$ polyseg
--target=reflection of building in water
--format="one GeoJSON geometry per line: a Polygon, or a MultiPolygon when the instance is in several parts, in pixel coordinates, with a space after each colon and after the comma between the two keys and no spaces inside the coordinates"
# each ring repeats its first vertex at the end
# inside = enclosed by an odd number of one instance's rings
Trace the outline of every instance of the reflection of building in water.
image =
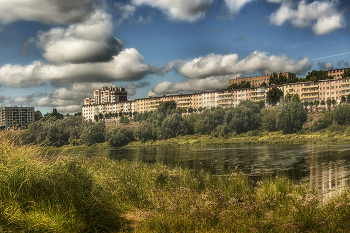
{"type": "Polygon", "coordinates": [[[346,187],[348,180],[349,175],[348,166],[345,160],[332,161],[319,163],[317,160],[317,153],[313,153],[310,157],[310,184],[317,189],[322,197],[322,201],[325,202],[330,198],[338,194],[346,187]]]}

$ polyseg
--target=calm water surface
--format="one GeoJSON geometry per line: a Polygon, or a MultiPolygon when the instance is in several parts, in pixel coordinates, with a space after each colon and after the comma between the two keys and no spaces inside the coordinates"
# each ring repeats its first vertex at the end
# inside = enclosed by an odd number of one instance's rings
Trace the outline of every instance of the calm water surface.
{"type": "Polygon", "coordinates": [[[198,171],[202,169],[216,175],[225,175],[236,169],[240,170],[245,174],[256,180],[260,179],[264,176],[272,176],[272,177],[284,175],[295,181],[309,182],[319,189],[320,193],[327,195],[332,195],[340,190],[347,184],[350,177],[350,144],[338,145],[307,145],[279,144],[273,145],[269,145],[258,145],[206,146],[159,147],[147,148],[135,148],[95,151],[89,151],[79,152],[89,156],[105,156],[117,160],[137,160],[150,163],[161,162],[167,165],[176,165],[198,171]]]}

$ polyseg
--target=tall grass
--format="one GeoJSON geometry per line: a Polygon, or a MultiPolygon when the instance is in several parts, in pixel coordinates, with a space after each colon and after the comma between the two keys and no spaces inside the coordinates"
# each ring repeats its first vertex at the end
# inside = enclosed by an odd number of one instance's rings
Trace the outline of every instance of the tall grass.
{"type": "Polygon", "coordinates": [[[16,232],[20,231],[29,232],[90,232],[116,230],[120,229],[123,221],[119,213],[120,212],[113,200],[99,179],[85,167],[86,163],[83,158],[64,158],[60,157],[48,159],[39,156],[40,148],[32,146],[17,146],[6,137],[2,137],[0,144],[0,222],[1,230],[8,232],[16,232]]]}
{"type": "Polygon", "coordinates": [[[88,158],[84,157],[40,156],[40,147],[16,145],[11,138],[0,137],[0,231],[11,232],[114,232],[127,230],[128,221],[124,219],[125,213],[132,215],[141,212],[147,214],[131,230],[138,232],[337,232],[346,232],[350,230],[350,194],[346,192],[324,204],[319,201],[317,193],[307,184],[296,184],[285,178],[265,179],[256,183],[234,170],[231,175],[223,177],[214,176],[202,171],[195,173],[190,170],[178,167],[170,168],[160,163],[150,164],[134,161],[114,161],[108,158],[96,157],[88,158]]]}

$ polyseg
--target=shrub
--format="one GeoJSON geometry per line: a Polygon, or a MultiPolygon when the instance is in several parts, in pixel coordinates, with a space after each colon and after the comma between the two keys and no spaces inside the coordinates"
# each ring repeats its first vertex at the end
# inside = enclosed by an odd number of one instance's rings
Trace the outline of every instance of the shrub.
{"type": "Polygon", "coordinates": [[[106,141],[108,141],[111,146],[116,147],[127,145],[130,141],[134,140],[133,133],[133,131],[129,129],[122,127],[118,127],[120,128],[113,128],[108,130],[106,134],[106,141]]]}

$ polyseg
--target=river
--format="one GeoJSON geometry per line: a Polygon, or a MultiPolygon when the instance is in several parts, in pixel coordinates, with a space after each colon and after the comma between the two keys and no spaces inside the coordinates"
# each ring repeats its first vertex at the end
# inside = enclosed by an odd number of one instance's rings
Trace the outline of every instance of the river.
{"type": "Polygon", "coordinates": [[[226,175],[235,170],[241,171],[252,179],[258,180],[265,176],[275,177],[284,175],[296,182],[310,182],[313,186],[317,188],[325,199],[337,193],[347,185],[350,177],[350,145],[346,144],[340,145],[281,144],[268,144],[264,145],[196,146],[127,148],[108,150],[94,150],[78,152],[90,156],[102,156],[117,160],[136,160],[150,163],[159,162],[173,166],[175,165],[191,169],[195,171],[204,170],[216,175],[226,175]]]}

